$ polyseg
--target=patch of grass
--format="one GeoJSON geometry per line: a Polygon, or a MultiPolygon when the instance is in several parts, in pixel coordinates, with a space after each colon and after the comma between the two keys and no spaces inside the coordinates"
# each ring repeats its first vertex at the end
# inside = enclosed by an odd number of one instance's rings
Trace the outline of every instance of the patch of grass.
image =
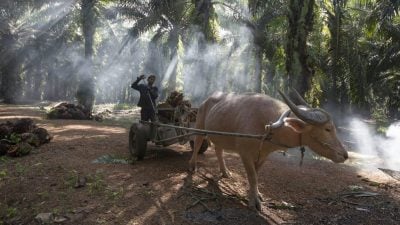
{"type": "Polygon", "coordinates": [[[106,155],[100,156],[100,157],[92,161],[92,163],[97,163],[114,164],[129,164],[131,163],[130,159],[122,156],[117,156],[112,154],[108,154],[106,155]]]}
{"type": "Polygon", "coordinates": [[[0,173],[0,181],[4,180],[5,178],[6,180],[7,174],[7,170],[5,169],[3,170],[1,170],[0,173]]]}
{"type": "Polygon", "coordinates": [[[131,109],[135,106],[133,104],[123,103],[117,103],[119,104],[115,104],[113,108],[115,110],[126,110],[131,109]]]}
{"type": "Polygon", "coordinates": [[[69,189],[73,189],[75,185],[78,178],[78,176],[77,171],[73,170],[71,171],[69,171],[67,176],[68,177],[64,178],[64,183],[69,189]]]}
{"type": "Polygon", "coordinates": [[[141,194],[144,196],[149,198],[154,196],[154,194],[155,194],[153,190],[149,189],[145,189],[141,191],[141,194]]]}
{"type": "Polygon", "coordinates": [[[58,192],[58,194],[61,200],[65,200],[70,196],[65,192],[58,192]]]}
{"type": "Polygon", "coordinates": [[[17,208],[11,207],[7,207],[6,212],[6,217],[8,218],[12,218],[16,216],[17,214],[17,208]]]}
{"type": "Polygon", "coordinates": [[[124,191],[123,187],[121,187],[118,189],[117,190],[107,187],[105,191],[106,193],[107,199],[112,200],[117,200],[121,199],[124,193],[124,191]]]}
{"type": "Polygon", "coordinates": [[[87,184],[87,185],[89,188],[89,193],[92,194],[104,192],[106,188],[106,183],[105,183],[102,175],[97,173],[93,176],[91,176],[87,179],[89,180],[87,184]]]}
{"type": "Polygon", "coordinates": [[[43,192],[41,192],[37,194],[42,200],[49,200],[50,199],[50,195],[49,192],[45,191],[43,192]]]}
{"type": "Polygon", "coordinates": [[[62,210],[56,207],[57,208],[53,208],[52,211],[52,213],[55,215],[59,215],[60,214],[62,210]]]}
{"type": "Polygon", "coordinates": [[[22,165],[21,163],[17,163],[15,166],[15,170],[18,176],[23,176],[27,170],[26,166],[22,165]]]}
{"type": "Polygon", "coordinates": [[[5,156],[1,156],[0,159],[0,164],[3,163],[5,163],[9,161],[10,160],[9,157],[5,156]]]}

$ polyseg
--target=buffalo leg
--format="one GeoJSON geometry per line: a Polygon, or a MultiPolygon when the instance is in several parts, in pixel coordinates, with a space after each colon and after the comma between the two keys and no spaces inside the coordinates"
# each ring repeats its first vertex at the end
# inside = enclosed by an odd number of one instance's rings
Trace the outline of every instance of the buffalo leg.
{"type": "Polygon", "coordinates": [[[243,154],[242,153],[241,158],[243,163],[246,171],[249,184],[249,195],[248,193],[249,199],[249,207],[256,210],[261,211],[261,202],[259,196],[257,175],[256,166],[253,159],[250,157],[243,154]]]}
{"type": "Polygon", "coordinates": [[[222,177],[227,178],[231,177],[231,175],[229,171],[226,167],[226,165],[223,156],[223,149],[217,146],[215,146],[215,150],[219,165],[220,171],[222,173],[222,177]]]}
{"type": "Polygon", "coordinates": [[[193,151],[192,156],[189,162],[189,170],[194,172],[195,171],[196,171],[197,158],[199,150],[200,150],[202,143],[204,139],[204,137],[202,136],[195,136],[194,144],[194,148],[193,151]]]}
{"type": "MultiPolygon", "coordinates": [[[[266,161],[266,157],[262,157],[264,158],[261,158],[256,162],[255,167],[256,173],[257,175],[261,167],[264,163],[266,161]]],[[[265,201],[264,200],[263,196],[258,190],[258,197],[261,202],[265,201]]]]}

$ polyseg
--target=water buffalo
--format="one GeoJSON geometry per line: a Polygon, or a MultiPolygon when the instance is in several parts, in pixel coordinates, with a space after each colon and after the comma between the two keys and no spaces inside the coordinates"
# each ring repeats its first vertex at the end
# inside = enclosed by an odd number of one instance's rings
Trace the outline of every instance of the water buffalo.
{"type": "Polygon", "coordinates": [[[221,173],[225,177],[229,177],[229,172],[226,167],[223,157],[224,150],[236,153],[240,155],[246,171],[249,184],[249,207],[254,209],[261,210],[261,203],[262,199],[258,189],[258,181],[257,174],[261,166],[265,161],[269,153],[278,150],[284,150],[288,148],[302,146],[307,146],[316,153],[338,163],[344,162],[348,156],[347,152],[337,137],[334,124],[329,114],[322,109],[309,107],[296,91],[295,98],[289,99],[286,95],[281,92],[280,93],[286,103],[266,95],[260,94],[226,94],[218,92],[212,95],[201,104],[199,108],[196,120],[196,128],[214,131],[229,132],[249,134],[266,134],[266,125],[273,122],[290,109],[292,113],[290,117],[284,118],[280,126],[273,129],[269,140],[264,140],[251,138],[221,135],[195,136],[195,146],[190,163],[190,170],[195,171],[196,169],[197,153],[204,138],[208,138],[214,145],[221,173]]]}

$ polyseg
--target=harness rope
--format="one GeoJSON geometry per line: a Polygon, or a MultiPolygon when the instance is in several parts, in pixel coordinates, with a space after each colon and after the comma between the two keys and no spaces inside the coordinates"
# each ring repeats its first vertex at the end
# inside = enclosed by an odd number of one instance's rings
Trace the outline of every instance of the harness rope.
{"type": "Polygon", "coordinates": [[[266,124],[265,129],[266,131],[262,137],[260,141],[259,151],[258,154],[257,163],[259,163],[260,159],[261,152],[263,145],[264,141],[268,140],[267,139],[267,138],[271,139],[273,138],[269,135],[271,134],[272,136],[271,129],[271,123],[267,125],[266,124]]]}
{"type": "MultiPolygon", "coordinates": [[[[271,131],[271,125],[272,123],[265,125],[265,132],[260,139],[259,151],[258,154],[257,163],[261,162],[260,161],[261,152],[263,145],[264,142],[267,141],[275,145],[287,148],[293,148],[289,146],[281,143],[276,143],[272,141],[272,137],[273,133],[271,131]]],[[[302,133],[300,133],[299,137],[299,141],[300,145],[301,157],[299,165],[302,166],[303,162],[304,155],[305,149],[302,143],[302,133]]]]}
{"type": "MultiPolygon", "coordinates": [[[[267,141],[274,145],[286,148],[292,148],[292,147],[281,143],[277,143],[273,141],[272,140],[272,134],[273,136],[271,125],[274,123],[270,123],[266,125],[265,126],[265,133],[261,135],[244,134],[238,133],[223,132],[213,131],[209,131],[200,129],[185,127],[177,126],[168,124],[164,124],[157,122],[159,121],[155,122],[144,121],[140,120],[141,123],[153,125],[157,126],[174,128],[182,130],[192,131],[193,133],[186,135],[182,135],[178,137],[174,137],[169,139],[174,139],[195,134],[198,135],[226,135],[230,136],[243,137],[260,139],[260,142],[257,162],[261,161],[260,160],[261,155],[261,151],[263,147],[263,142],[267,141]]],[[[302,165],[305,150],[303,146],[302,145],[302,134],[300,134],[299,138],[300,138],[299,142],[302,147],[300,148],[301,152],[301,158],[300,165],[302,165]]]]}

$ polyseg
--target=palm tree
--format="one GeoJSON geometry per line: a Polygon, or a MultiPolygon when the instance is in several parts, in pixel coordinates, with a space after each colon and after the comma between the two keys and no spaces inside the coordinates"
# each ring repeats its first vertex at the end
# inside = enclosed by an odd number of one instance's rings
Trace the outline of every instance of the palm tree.
{"type": "Polygon", "coordinates": [[[325,11],[327,16],[327,25],[330,32],[329,51],[325,62],[326,66],[321,65],[321,67],[328,75],[329,79],[326,83],[328,100],[338,103],[340,111],[346,110],[350,104],[359,111],[364,112],[371,113],[370,110],[387,104],[392,116],[398,111],[399,101],[397,97],[399,93],[398,85],[399,81],[398,76],[396,72],[399,64],[399,54],[400,50],[399,46],[400,34],[399,29],[393,23],[398,6],[390,1],[381,1],[377,2],[373,1],[361,2],[341,0],[336,0],[329,4],[323,5],[325,11]]]}
{"type": "Polygon", "coordinates": [[[7,0],[0,3],[1,8],[0,19],[0,44],[0,62],[1,88],[0,95],[3,99],[5,103],[15,103],[21,92],[21,85],[18,71],[20,67],[18,60],[17,50],[20,46],[18,39],[20,38],[20,34],[23,30],[18,22],[18,18],[28,9],[31,2],[23,1],[15,1],[7,0]]]}
{"type": "MultiPolygon", "coordinates": [[[[21,85],[22,78],[28,81],[36,81],[33,83],[28,83],[32,88],[37,89],[37,85],[41,83],[38,76],[43,72],[43,68],[37,64],[41,63],[40,57],[45,56],[50,57],[58,45],[59,36],[55,35],[55,31],[61,27],[65,30],[65,25],[69,22],[68,16],[70,13],[70,7],[73,2],[42,0],[44,1],[16,1],[4,2],[4,13],[0,14],[2,18],[0,40],[3,46],[8,48],[0,48],[1,93],[6,103],[15,103],[18,99],[22,97],[23,92],[26,92],[21,85]],[[36,52],[36,56],[31,53],[36,52]],[[27,72],[22,77],[23,72],[27,72]],[[36,87],[33,87],[34,83],[36,83],[36,87]],[[26,76],[35,76],[31,78],[26,76]],[[30,73],[34,71],[38,72],[30,73]]],[[[40,95],[39,90],[35,90],[36,94],[40,95]]]]}
{"type": "Polygon", "coordinates": [[[314,9],[315,0],[289,0],[288,19],[288,28],[286,50],[286,71],[288,75],[288,87],[292,87],[298,90],[300,94],[304,96],[305,92],[309,90],[310,86],[310,81],[313,74],[313,70],[309,62],[309,56],[307,50],[307,38],[313,27],[314,9]]]}
{"type": "Polygon", "coordinates": [[[243,20],[244,24],[251,30],[254,38],[255,50],[255,55],[258,66],[256,69],[256,78],[259,82],[256,88],[256,92],[263,92],[263,84],[267,87],[264,91],[272,94],[278,84],[274,82],[276,69],[276,62],[277,52],[279,48],[282,48],[283,44],[282,35],[283,31],[286,26],[284,19],[286,7],[284,6],[284,2],[280,0],[269,1],[252,0],[248,1],[248,6],[252,15],[252,20],[243,20]],[[264,69],[266,72],[262,81],[264,69]],[[271,25],[274,21],[275,25],[271,25]],[[275,26],[279,23],[279,27],[275,26]],[[265,57],[266,62],[263,61],[265,57]]]}
{"type": "MultiPolygon", "coordinates": [[[[193,8],[191,14],[190,12],[191,23],[199,27],[199,31],[204,35],[204,38],[206,42],[213,42],[217,41],[217,30],[215,22],[217,18],[213,4],[211,0],[192,0],[193,8]]],[[[205,43],[200,43],[198,44],[202,45],[205,43]]]]}
{"type": "Polygon", "coordinates": [[[133,0],[121,0],[121,14],[136,21],[129,32],[130,36],[129,40],[134,40],[141,35],[148,32],[152,35],[149,45],[149,55],[145,70],[151,73],[159,74],[161,79],[163,79],[163,72],[166,70],[170,71],[166,85],[163,91],[163,96],[166,92],[177,89],[177,67],[180,62],[179,55],[183,50],[184,44],[187,40],[185,38],[191,35],[191,31],[192,24],[197,25],[199,31],[204,34],[205,39],[201,44],[210,41],[215,41],[217,37],[215,29],[215,23],[216,15],[211,1],[207,0],[195,0],[191,1],[181,0],[151,0],[146,4],[133,0]],[[155,63],[159,53],[163,54],[168,64],[166,65],[162,62],[155,63]]]}
{"type": "Polygon", "coordinates": [[[82,28],[84,39],[84,49],[85,53],[84,56],[85,60],[82,64],[80,69],[81,79],[78,88],[76,96],[79,104],[83,105],[87,111],[87,113],[91,113],[93,107],[95,94],[93,62],[92,60],[94,49],[94,36],[96,28],[96,13],[95,8],[96,0],[82,0],[81,5],[81,14],[82,28]]]}
{"type": "Polygon", "coordinates": [[[328,89],[326,94],[329,101],[337,104],[343,110],[348,103],[345,99],[347,89],[344,77],[345,77],[347,65],[344,57],[346,52],[346,39],[344,27],[346,13],[345,8],[347,1],[334,0],[332,3],[332,7],[325,6],[325,10],[327,15],[327,25],[330,32],[330,38],[329,43],[330,51],[328,61],[328,69],[327,73],[331,84],[328,89]]]}
{"type": "MultiPolygon", "coordinates": [[[[161,81],[163,79],[162,74],[164,69],[163,62],[154,61],[155,55],[161,52],[172,62],[178,62],[172,59],[177,57],[178,45],[184,30],[188,25],[187,17],[188,2],[181,0],[150,0],[147,4],[140,1],[130,0],[121,0],[120,11],[122,15],[135,21],[134,25],[129,29],[129,34],[123,47],[125,47],[127,42],[137,39],[140,35],[149,32],[152,34],[151,40],[149,44],[149,56],[145,68],[146,72],[151,73],[158,74],[161,81]]],[[[176,64],[171,65],[173,71],[169,78],[168,89],[175,89],[176,85],[176,64]]]]}
{"type": "Polygon", "coordinates": [[[375,31],[373,36],[376,41],[375,42],[370,50],[369,58],[366,71],[367,82],[370,84],[373,91],[380,102],[387,102],[388,116],[392,118],[400,118],[400,75],[398,71],[400,63],[400,26],[394,21],[398,20],[398,13],[400,5],[398,1],[382,0],[384,1],[378,1],[368,17],[367,24],[370,30],[375,31]]]}

